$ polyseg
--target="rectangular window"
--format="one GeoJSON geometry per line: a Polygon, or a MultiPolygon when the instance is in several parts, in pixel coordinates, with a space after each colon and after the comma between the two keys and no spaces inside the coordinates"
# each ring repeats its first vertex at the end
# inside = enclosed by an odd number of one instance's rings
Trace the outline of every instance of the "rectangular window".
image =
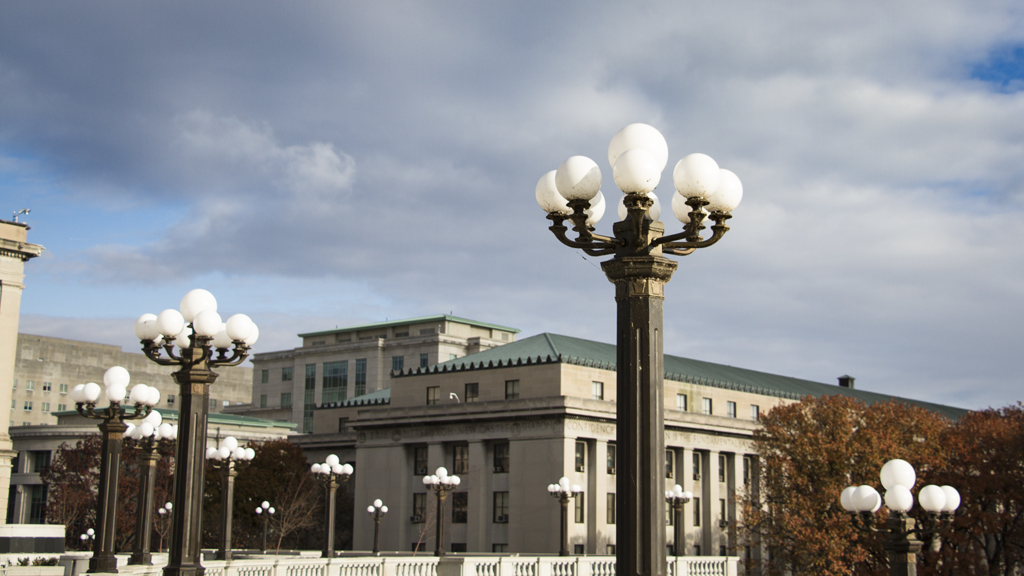
{"type": "Polygon", "coordinates": [[[676,409],[683,412],[687,411],[687,395],[683,394],[676,394],[676,409]]]}
{"type": "Polygon", "coordinates": [[[451,545],[451,551],[454,553],[463,553],[467,552],[467,543],[459,543],[453,542],[451,545]]]}
{"type": "Polygon", "coordinates": [[[594,381],[592,384],[592,398],[596,400],[604,400],[604,385],[602,382],[598,382],[594,381]]]}
{"type": "Polygon", "coordinates": [[[694,545],[694,556],[701,556],[701,549],[700,545],[694,545]]]}
{"type": "Polygon", "coordinates": [[[281,393],[280,398],[280,404],[282,408],[292,408],[292,395],[289,391],[288,393],[281,393]]]}
{"type": "Polygon", "coordinates": [[[455,445],[453,448],[453,474],[465,474],[469,473],[468,460],[469,460],[468,451],[468,445],[455,445]]]}
{"type": "Polygon", "coordinates": [[[34,391],[34,381],[30,380],[29,379],[26,383],[26,391],[34,391]]]}
{"type": "Polygon", "coordinates": [[[574,547],[574,555],[584,555],[585,553],[585,545],[583,544],[575,544],[574,547]]]}
{"type": "Polygon", "coordinates": [[[67,410],[67,405],[65,404],[58,404],[58,412],[62,412],[66,410],[67,410]]]}
{"type": "Polygon", "coordinates": [[[261,395],[260,396],[260,408],[267,408],[267,402],[268,396],[267,394],[263,394],[261,395]]]}
{"type": "Polygon", "coordinates": [[[496,491],[493,495],[493,523],[508,523],[509,507],[509,492],[505,491],[496,491]]]}
{"type": "Polygon", "coordinates": [[[420,368],[424,368],[428,367],[428,354],[426,353],[421,353],[419,359],[420,368]]]}
{"type": "Polygon", "coordinates": [[[412,515],[410,519],[411,523],[424,523],[425,521],[427,494],[425,493],[414,493],[413,496],[412,515]]]}
{"type": "Polygon", "coordinates": [[[261,384],[265,384],[269,382],[269,369],[262,369],[261,372],[261,384]]]}
{"type": "Polygon", "coordinates": [[[509,472],[510,446],[508,442],[498,442],[493,445],[494,457],[493,456],[494,472],[497,473],[505,473],[509,472]]]}
{"type": "Polygon", "coordinates": [[[24,404],[24,411],[32,411],[33,407],[33,405],[32,401],[25,401],[24,404]]]}
{"type": "Polygon", "coordinates": [[[701,480],[701,454],[695,451],[692,458],[693,470],[693,480],[697,481],[701,480]]]}
{"type": "Polygon", "coordinates": [[[45,413],[49,413],[50,411],[50,403],[48,402],[42,402],[41,405],[41,412],[45,413]]]}
{"type": "Polygon", "coordinates": [[[401,372],[404,368],[404,356],[392,356],[392,371],[397,372],[401,372]]]}
{"type": "Polygon", "coordinates": [[[51,452],[47,450],[42,450],[38,451],[29,451],[32,464],[32,472],[37,474],[42,472],[45,468],[49,466],[51,462],[51,452]]]}
{"type": "Polygon", "coordinates": [[[452,524],[467,523],[468,513],[468,492],[456,492],[452,494],[452,524]]]}
{"type": "Polygon", "coordinates": [[[13,390],[17,390],[18,386],[18,380],[16,379],[14,379],[12,388],[13,390]]]}
{"type": "Polygon", "coordinates": [[[670,479],[674,477],[674,450],[666,450],[665,455],[665,477],[670,479]]]}
{"type": "Polygon", "coordinates": [[[50,392],[52,389],[52,383],[50,382],[45,382],[44,380],[42,388],[43,393],[44,392],[50,392]]]}
{"type": "Polygon", "coordinates": [[[341,361],[324,362],[323,367],[322,396],[322,403],[327,404],[342,402],[347,399],[347,376],[348,360],[341,361]]]}
{"type": "Polygon", "coordinates": [[[584,523],[585,518],[584,515],[584,510],[585,496],[584,492],[579,492],[574,498],[575,502],[574,509],[574,519],[575,523],[584,523]]]}
{"type": "Polygon", "coordinates": [[[464,401],[468,403],[469,402],[479,402],[479,383],[467,383],[465,386],[465,390],[464,401]]]}
{"type": "Polygon", "coordinates": [[[354,397],[362,396],[366,393],[367,373],[367,359],[357,359],[355,369],[354,397]]]}
{"type": "Polygon", "coordinates": [[[59,384],[59,393],[63,395],[69,394],[68,393],[68,384],[64,383],[63,384],[59,384]]]}
{"type": "Polygon", "coordinates": [[[315,409],[316,364],[306,364],[304,370],[304,391],[301,432],[306,433],[312,433],[313,429],[313,416],[315,409]]]}
{"type": "Polygon", "coordinates": [[[674,518],[675,514],[670,503],[666,501],[666,507],[665,505],[666,512],[666,516],[667,520],[666,521],[668,526],[674,526],[674,518]]]}
{"type": "MultiPolygon", "coordinates": [[[[695,497],[693,500],[694,526],[697,527],[701,526],[701,521],[703,514],[701,505],[701,501],[699,497],[695,497]]],[[[696,555],[699,555],[699,546],[697,549],[696,555]]]]}
{"type": "Polygon", "coordinates": [[[719,507],[719,521],[721,522],[727,520],[726,501],[725,499],[720,499],[719,502],[720,506],[719,507]]]}
{"type": "Polygon", "coordinates": [[[760,416],[759,411],[759,405],[750,405],[750,416],[753,421],[758,421],[760,416]]]}
{"type": "Polygon", "coordinates": [[[702,401],[703,406],[702,409],[702,413],[709,415],[713,414],[713,407],[711,398],[703,398],[702,401]]]}
{"type": "Polygon", "coordinates": [[[217,400],[213,398],[209,398],[209,411],[214,411],[217,407],[217,400]]]}
{"type": "Polygon", "coordinates": [[[428,466],[428,450],[426,446],[418,446],[413,448],[414,471],[414,475],[419,476],[425,476],[429,473],[428,466]]]}
{"type": "Polygon", "coordinates": [[[607,445],[606,465],[607,471],[606,469],[607,474],[612,475],[616,474],[616,445],[611,443],[607,445]]]}
{"type": "Polygon", "coordinates": [[[293,381],[293,367],[283,367],[281,374],[281,381],[293,381]]]}
{"type": "Polygon", "coordinates": [[[615,493],[607,493],[606,498],[606,524],[613,525],[616,523],[616,508],[615,493]]]}
{"type": "Polygon", "coordinates": [[[176,396],[173,394],[168,394],[166,400],[168,406],[172,406],[174,405],[176,400],[176,396]]]}
{"type": "Polygon", "coordinates": [[[736,403],[732,401],[727,401],[727,416],[732,418],[736,418],[737,414],[736,407],[736,403]]]}
{"type": "Polygon", "coordinates": [[[492,546],[492,553],[508,553],[508,545],[505,543],[493,543],[492,546]]]}
{"type": "Polygon", "coordinates": [[[585,463],[586,443],[578,440],[575,444],[575,470],[578,472],[585,472],[585,463]]]}
{"type": "Polygon", "coordinates": [[[519,380],[507,380],[505,383],[505,399],[519,399],[519,380]]]}
{"type": "Polygon", "coordinates": [[[742,475],[743,483],[749,486],[751,481],[751,475],[753,462],[751,456],[744,456],[742,459],[743,466],[742,475]]]}
{"type": "Polygon", "coordinates": [[[726,482],[726,465],[727,467],[726,457],[723,453],[718,456],[718,466],[719,464],[718,473],[718,478],[719,482],[726,482]]]}
{"type": "Polygon", "coordinates": [[[349,418],[345,417],[338,418],[338,433],[343,434],[348,432],[348,425],[349,418]]]}
{"type": "Polygon", "coordinates": [[[434,386],[426,388],[426,404],[429,405],[438,404],[440,396],[439,386],[434,386]]]}
{"type": "Polygon", "coordinates": [[[10,409],[15,410],[16,408],[16,404],[17,400],[16,399],[12,399],[12,408],[10,409]]]}
{"type": "Polygon", "coordinates": [[[47,487],[44,485],[33,485],[31,489],[29,512],[29,523],[34,524],[41,524],[45,523],[45,511],[47,496],[47,487]]]}

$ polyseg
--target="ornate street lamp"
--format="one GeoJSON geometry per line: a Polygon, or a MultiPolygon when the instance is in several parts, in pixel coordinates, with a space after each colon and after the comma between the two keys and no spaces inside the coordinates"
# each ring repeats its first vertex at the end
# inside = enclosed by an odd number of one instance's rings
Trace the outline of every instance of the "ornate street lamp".
{"type": "Polygon", "coordinates": [[[153,520],[153,510],[157,463],[159,462],[158,445],[159,440],[174,440],[177,436],[177,426],[162,421],[162,415],[153,409],[143,420],[139,427],[129,423],[125,436],[140,442],[142,450],[138,499],[138,514],[135,533],[133,552],[128,561],[128,565],[148,565],[152,563],[152,556],[150,551],[153,520]]]}
{"type": "Polygon", "coordinates": [[[267,545],[268,525],[270,517],[275,513],[275,508],[270,506],[269,501],[263,501],[259,507],[257,507],[255,511],[258,516],[262,516],[263,524],[262,542],[261,553],[266,553],[267,549],[267,545]]]}
{"type": "Polygon", "coordinates": [[[158,551],[163,551],[163,544],[164,536],[166,533],[166,526],[163,521],[170,518],[172,513],[173,505],[171,502],[167,502],[161,507],[157,511],[161,524],[161,529],[157,530],[160,535],[160,541],[158,547],[158,551]]]}
{"type": "Polygon", "coordinates": [[[918,501],[927,514],[920,526],[907,514],[913,506],[914,498],[910,490],[916,484],[916,473],[912,465],[900,458],[888,462],[881,468],[880,479],[885,491],[884,502],[890,512],[883,526],[876,526],[875,513],[882,506],[883,498],[871,485],[851,486],[843,490],[840,496],[840,502],[843,508],[850,513],[853,524],[859,531],[887,533],[882,547],[889,553],[890,576],[916,576],[916,555],[922,547],[921,536],[930,539],[951,526],[954,515],[960,504],[960,496],[957,490],[950,486],[926,485],[918,493],[918,501]]]}
{"type": "Polygon", "coordinates": [[[674,534],[674,539],[673,552],[676,557],[683,556],[684,547],[683,512],[683,506],[692,500],[693,496],[692,492],[687,491],[683,491],[681,485],[676,484],[673,489],[665,492],[665,497],[673,512],[674,534]]]}
{"type": "Polygon", "coordinates": [[[93,528],[88,528],[86,532],[80,535],[80,539],[83,543],[83,548],[88,548],[89,545],[88,542],[95,539],[95,532],[93,528]]]}
{"type": "Polygon", "coordinates": [[[561,528],[560,535],[561,539],[560,556],[567,556],[571,555],[569,548],[568,530],[569,520],[569,512],[568,508],[570,499],[577,497],[582,492],[582,488],[577,484],[571,485],[567,477],[562,477],[557,484],[552,484],[548,485],[547,489],[550,495],[559,501],[561,506],[561,528]]]}
{"type": "Polygon", "coordinates": [[[326,459],[325,464],[312,464],[311,471],[325,487],[326,493],[325,528],[325,540],[322,557],[329,558],[334,557],[335,513],[335,501],[337,488],[350,477],[354,470],[350,464],[341,464],[338,456],[331,454],[326,459]]]}
{"type": "Polygon", "coordinates": [[[248,351],[258,338],[258,328],[245,314],[235,314],[225,324],[217,312],[217,300],[206,290],[197,289],[187,293],[180,303],[180,310],[168,309],[158,315],[144,314],[135,322],[135,333],[142,343],[145,354],[156,364],[180,367],[172,374],[179,387],[179,439],[176,450],[173,499],[177,513],[173,515],[168,563],[164,569],[165,576],[201,576],[205,573],[201,563],[201,525],[205,470],[204,459],[210,386],[218,376],[213,367],[238,365],[248,356],[248,351]]]}
{"type": "Polygon", "coordinates": [[[449,476],[446,467],[438,467],[434,475],[423,476],[423,484],[436,493],[437,503],[435,556],[441,557],[445,556],[446,552],[444,542],[444,502],[448,493],[454,491],[462,481],[457,475],[449,476]]]}
{"type": "Polygon", "coordinates": [[[207,449],[206,457],[219,472],[221,477],[221,523],[220,546],[216,555],[217,560],[230,560],[232,556],[231,537],[233,514],[233,496],[234,482],[237,472],[234,466],[235,462],[252,460],[255,455],[254,449],[239,446],[237,440],[230,436],[222,439],[220,449],[212,447],[207,449]]]}
{"type": "Polygon", "coordinates": [[[613,256],[601,265],[609,280],[615,284],[617,307],[617,444],[621,465],[615,481],[618,506],[616,530],[617,572],[633,576],[660,576],[666,574],[666,532],[662,509],[664,460],[663,319],[664,288],[678,264],[662,255],[684,256],[715,243],[730,229],[725,225],[742,196],[742,186],[736,174],[719,168],[715,161],[704,154],[691,154],[678,161],[672,173],[676,191],[671,202],[672,211],[685,226],[680,233],[664,235],[665,227],[659,220],[658,203],[652,192],[659,183],[668,158],[667,142],[657,130],[645,124],[632,124],[619,131],[611,140],[608,155],[615,183],[623,192],[621,221],[612,225],[614,237],[594,234],[594,227],[605,211],[600,168],[591,159],[574,155],[539,180],[535,196],[553,224],[549,228],[560,242],[592,256],[613,256]],[[570,222],[577,239],[569,239],[565,220],[570,222]],[[713,221],[710,235],[702,235],[707,220],[713,221]]]}
{"type": "Polygon", "coordinates": [[[379,543],[379,533],[381,517],[388,512],[388,507],[383,504],[382,500],[376,499],[371,506],[367,508],[368,513],[372,514],[374,517],[375,526],[374,531],[374,541],[372,553],[379,554],[380,550],[379,543]]]}
{"type": "Polygon", "coordinates": [[[138,384],[132,388],[128,401],[134,404],[134,414],[126,415],[125,402],[130,376],[126,368],[115,366],[105,371],[104,380],[109,407],[97,412],[96,403],[103,391],[97,383],[78,384],[71,392],[71,398],[76,404],[79,414],[88,418],[100,420],[99,428],[102,436],[101,453],[101,464],[97,505],[97,524],[99,537],[94,540],[94,553],[89,563],[88,573],[107,572],[118,572],[114,548],[119,474],[124,432],[128,429],[124,421],[145,418],[152,406],[159,402],[160,394],[157,389],[143,384],[138,384]]]}

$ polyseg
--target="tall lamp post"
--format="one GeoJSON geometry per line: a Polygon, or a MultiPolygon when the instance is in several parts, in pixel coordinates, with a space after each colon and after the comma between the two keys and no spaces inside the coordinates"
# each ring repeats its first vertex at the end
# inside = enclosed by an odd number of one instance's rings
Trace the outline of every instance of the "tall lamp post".
{"type": "Polygon", "coordinates": [[[257,507],[255,511],[258,516],[262,516],[263,524],[261,553],[266,553],[267,549],[268,524],[270,518],[275,512],[275,508],[270,506],[269,501],[263,501],[259,507],[257,507]]]}
{"type": "Polygon", "coordinates": [[[217,560],[230,560],[232,556],[231,536],[233,515],[233,498],[234,480],[237,474],[234,464],[241,461],[251,461],[255,455],[255,451],[251,448],[239,446],[236,438],[230,436],[222,439],[220,449],[212,447],[207,449],[206,457],[219,472],[221,477],[221,524],[220,545],[216,556],[217,560]]]}
{"type": "Polygon", "coordinates": [[[245,314],[232,315],[225,324],[217,312],[217,301],[207,290],[197,289],[189,292],[181,299],[180,310],[168,309],[158,315],[144,314],[135,321],[135,333],[142,343],[145,355],[157,364],[180,367],[172,374],[179,387],[179,439],[176,449],[173,501],[176,512],[173,516],[168,563],[163,569],[165,576],[203,576],[204,570],[201,564],[201,529],[205,468],[204,459],[210,386],[219,375],[211,369],[217,367],[238,365],[247,357],[248,351],[258,338],[258,328],[245,314]]]}
{"type": "Polygon", "coordinates": [[[683,556],[684,544],[683,515],[683,506],[692,500],[693,496],[692,492],[687,491],[683,491],[681,485],[676,484],[673,489],[665,492],[665,497],[673,512],[674,541],[673,548],[674,556],[678,557],[683,556]]]}
{"type": "Polygon", "coordinates": [[[446,467],[440,467],[435,471],[435,475],[423,476],[423,482],[425,486],[434,491],[437,501],[435,556],[441,557],[445,556],[446,552],[444,541],[444,502],[448,494],[456,489],[462,480],[456,475],[449,476],[446,467]]]}
{"type": "Polygon", "coordinates": [[[143,420],[139,426],[129,424],[125,435],[141,443],[142,453],[141,474],[137,499],[138,507],[133,552],[128,561],[128,565],[148,565],[152,563],[151,544],[151,537],[153,521],[154,496],[157,464],[159,460],[158,445],[159,440],[174,440],[177,436],[177,427],[162,421],[162,415],[153,409],[143,420]]]}
{"type": "Polygon", "coordinates": [[[144,418],[152,407],[159,402],[160,394],[157,389],[143,384],[138,384],[132,388],[128,401],[134,404],[134,413],[128,416],[124,406],[130,375],[124,367],[115,366],[105,371],[104,380],[109,407],[96,411],[96,402],[101,394],[101,387],[95,383],[79,384],[72,389],[71,396],[79,413],[87,418],[100,420],[99,428],[101,433],[101,464],[97,504],[97,522],[98,534],[93,543],[94,553],[89,562],[88,573],[117,572],[117,562],[114,549],[119,473],[124,434],[127,429],[125,421],[144,418]]]}
{"type": "Polygon", "coordinates": [[[557,484],[550,484],[547,489],[550,495],[559,501],[561,506],[560,555],[565,556],[571,555],[568,536],[569,514],[568,507],[570,499],[577,497],[582,492],[582,488],[578,485],[571,485],[567,477],[562,477],[557,484]]]}
{"type": "Polygon", "coordinates": [[[388,507],[383,504],[382,500],[376,499],[371,506],[366,509],[374,518],[375,527],[374,530],[374,541],[372,553],[379,554],[380,550],[379,541],[379,537],[380,523],[382,516],[388,512],[388,507]]]}
{"type": "Polygon", "coordinates": [[[850,513],[852,522],[857,529],[864,532],[879,532],[887,534],[882,547],[889,553],[890,576],[916,576],[916,555],[922,547],[921,536],[930,539],[936,534],[949,528],[960,503],[960,496],[957,490],[950,486],[926,485],[918,491],[918,501],[927,514],[921,525],[907,515],[915,503],[911,490],[916,482],[916,473],[912,465],[900,458],[885,463],[880,472],[880,480],[885,489],[884,502],[890,513],[883,526],[876,526],[875,513],[882,506],[883,498],[874,487],[867,485],[851,486],[843,490],[840,496],[840,502],[843,508],[850,513]]]}
{"type": "Polygon", "coordinates": [[[742,196],[742,185],[734,173],[720,169],[713,159],[703,154],[691,154],[678,161],[672,173],[676,191],[670,206],[684,225],[682,232],[664,236],[665,227],[658,219],[656,198],[651,194],[659,183],[668,158],[667,142],[657,130],[645,124],[632,124],[619,131],[611,140],[608,155],[615,184],[624,192],[621,221],[612,225],[614,237],[595,234],[593,228],[604,212],[600,169],[591,159],[574,155],[539,180],[535,197],[552,222],[549,228],[560,242],[592,256],[613,256],[601,265],[608,279],[615,285],[617,308],[617,442],[620,472],[616,476],[617,503],[616,548],[617,572],[631,576],[660,576],[666,573],[666,532],[662,509],[664,460],[663,321],[664,285],[670,280],[677,264],[662,254],[684,256],[715,243],[730,229],[725,225],[742,196]],[[708,218],[713,222],[710,235],[701,236],[708,218]],[[564,222],[568,219],[577,237],[571,240],[564,222]]]}
{"type": "Polygon", "coordinates": [[[312,465],[311,470],[325,487],[326,495],[325,526],[325,540],[322,557],[329,558],[334,557],[335,515],[335,505],[337,488],[350,477],[354,470],[350,464],[341,464],[338,456],[331,454],[325,459],[325,463],[312,465]]]}

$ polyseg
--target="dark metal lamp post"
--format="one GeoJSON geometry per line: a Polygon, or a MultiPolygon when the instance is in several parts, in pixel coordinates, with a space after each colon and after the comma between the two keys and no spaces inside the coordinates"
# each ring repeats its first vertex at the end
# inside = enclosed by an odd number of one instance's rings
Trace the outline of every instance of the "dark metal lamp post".
{"type": "Polygon", "coordinates": [[[160,541],[158,547],[158,551],[163,551],[163,545],[164,535],[166,534],[167,528],[163,523],[165,519],[169,519],[172,512],[173,506],[172,502],[167,502],[161,507],[157,511],[161,524],[161,529],[157,531],[160,535],[160,541]]]}
{"type": "Polygon", "coordinates": [[[681,485],[676,484],[672,490],[665,492],[666,501],[668,502],[673,512],[674,541],[673,548],[674,556],[678,557],[683,556],[684,547],[683,512],[683,506],[692,500],[693,496],[692,492],[687,491],[683,491],[681,485]]]}
{"type": "Polygon", "coordinates": [[[550,484],[547,489],[550,495],[559,501],[561,506],[560,555],[565,556],[571,555],[569,548],[568,528],[569,522],[569,512],[568,508],[570,499],[577,497],[582,492],[582,488],[578,485],[570,485],[569,481],[567,477],[562,477],[557,484],[550,484]]]}
{"type": "Polygon", "coordinates": [[[354,470],[350,464],[341,464],[338,456],[331,454],[326,459],[324,464],[313,464],[311,468],[312,473],[324,484],[326,492],[325,529],[325,540],[322,557],[329,558],[334,557],[335,515],[335,504],[337,488],[350,477],[354,470]]]}
{"type": "Polygon", "coordinates": [[[690,154],[677,163],[672,174],[676,191],[670,206],[684,226],[682,232],[664,236],[665,226],[659,221],[660,207],[652,192],[657,187],[668,158],[667,142],[657,130],[645,124],[632,124],[619,131],[611,140],[608,155],[615,184],[625,193],[620,208],[620,221],[612,225],[613,237],[594,234],[594,227],[604,213],[601,171],[591,159],[574,155],[539,180],[535,197],[552,222],[549,228],[560,242],[592,256],[613,256],[601,265],[609,280],[615,285],[617,308],[617,445],[620,465],[616,480],[617,503],[616,544],[617,573],[632,576],[663,576],[666,572],[666,534],[663,507],[664,477],[663,303],[665,286],[678,264],[662,255],[684,256],[716,243],[729,229],[726,223],[742,196],[742,186],[736,174],[719,168],[713,159],[703,154],[690,154]],[[710,235],[702,236],[706,220],[713,221],[710,235]],[[572,226],[577,238],[569,239],[565,220],[572,226]]]}
{"type": "Polygon", "coordinates": [[[444,531],[444,503],[448,494],[456,489],[462,480],[456,475],[449,476],[446,467],[440,467],[435,471],[435,475],[423,476],[423,482],[426,487],[434,491],[437,499],[437,508],[436,529],[435,556],[441,557],[445,556],[446,552],[444,541],[445,536],[444,531]]]}
{"type": "Polygon", "coordinates": [[[915,520],[907,515],[914,503],[914,498],[910,490],[916,482],[916,474],[912,466],[904,460],[897,459],[888,461],[881,469],[880,480],[885,489],[884,502],[890,513],[883,527],[876,526],[875,513],[882,506],[883,498],[871,485],[849,486],[841,492],[840,500],[842,507],[849,512],[854,526],[864,532],[884,532],[886,536],[883,546],[888,553],[891,576],[916,576],[916,555],[922,548],[921,536],[929,540],[938,533],[949,528],[960,503],[960,496],[957,490],[950,486],[926,485],[918,493],[918,501],[928,515],[919,527],[915,520]]]}
{"type": "Polygon", "coordinates": [[[275,508],[270,506],[269,501],[263,501],[259,507],[257,507],[255,511],[258,516],[262,516],[263,524],[262,542],[261,553],[266,553],[267,549],[267,545],[268,525],[270,517],[275,513],[275,508]]]}
{"type": "Polygon", "coordinates": [[[174,440],[177,436],[177,426],[162,421],[162,415],[154,409],[143,420],[139,426],[129,425],[125,435],[142,443],[141,473],[137,500],[138,506],[133,552],[128,561],[128,565],[148,565],[152,563],[151,540],[156,472],[159,456],[157,448],[159,440],[174,440]]]}
{"type": "Polygon", "coordinates": [[[205,455],[210,386],[219,375],[211,369],[222,366],[234,366],[243,362],[260,334],[256,326],[245,314],[232,315],[225,324],[217,312],[217,301],[207,290],[195,289],[186,294],[180,304],[180,310],[168,309],[158,315],[144,314],[135,322],[135,333],[142,343],[144,352],[148,358],[160,365],[180,367],[172,374],[179,387],[179,439],[176,450],[173,501],[176,512],[173,516],[168,563],[163,569],[165,576],[203,576],[205,571],[201,564],[201,530],[203,493],[205,485],[205,455]]]}
{"type": "Polygon", "coordinates": [[[101,465],[98,491],[96,524],[98,529],[98,536],[93,543],[94,553],[89,562],[88,573],[117,573],[117,563],[114,547],[120,462],[122,453],[124,434],[128,427],[124,420],[140,419],[145,417],[153,405],[159,402],[160,394],[157,389],[143,384],[138,384],[132,388],[128,401],[134,404],[135,409],[133,415],[127,415],[124,406],[130,375],[125,368],[116,365],[105,372],[104,379],[109,407],[97,412],[96,403],[103,391],[97,383],[78,384],[71,392],[71,398],[76,404],[79,414],[88,418],[100,420],[99,428],[101,433],[101,465]]]}
{"type": "Polygon", "coordinates": [[[388,507],[383,504],[382,500],[376,499],[371,506],[367,508],[368,513],[372,514],[374,517],[375,526],[374,531],[374,541],[372,553],[379,554],[380,550],[379,541],[379,537],[380,523],[382,516],[388,512],[388,507]]]}
{"type": "Polygon", "coordinates": [[[231,536],[233,515],[233,496],[234,482],[237,472],[234,466],[235,462],[252,460],[256,454],[253,449],[239,446],[237,440],[230,436],[222,439],[220,449],[212,447],[207,449],[206,457],[220,473],[221,479],[221,523],[220,544],[216,556],[216,560],[230,560],[232,556],[231,536]]]}

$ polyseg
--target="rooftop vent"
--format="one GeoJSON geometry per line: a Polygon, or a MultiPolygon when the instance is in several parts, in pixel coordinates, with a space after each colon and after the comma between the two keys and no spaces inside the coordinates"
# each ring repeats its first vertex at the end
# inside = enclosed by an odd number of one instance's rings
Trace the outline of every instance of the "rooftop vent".
{"type": "Polygon", "coordinates": [[[855,378],[848,375],[838,377],[838,382],[840,387],[851,389],[855,389],[855,378]]]}

